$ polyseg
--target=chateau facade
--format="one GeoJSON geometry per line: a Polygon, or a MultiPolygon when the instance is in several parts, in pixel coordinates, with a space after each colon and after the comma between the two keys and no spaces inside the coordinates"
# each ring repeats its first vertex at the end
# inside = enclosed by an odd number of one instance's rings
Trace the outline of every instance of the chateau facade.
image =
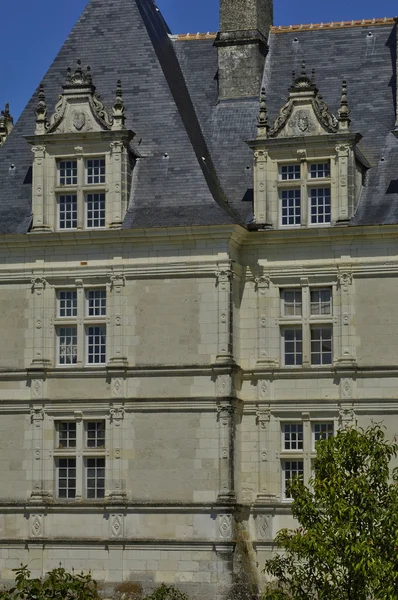
{"type": "Polygon", "coordinates": [[[309,481],[316,440],[346,426],[383,422],[391,439],[398,433],[398,202],[397,27],[395,19],[281,27],[272,27],[272,0],[221,0],[219,34],[172,35],[152,0],[91,0],[16,125],[7,106],[0,120],[0,407],[0,576],[8,582],[22,561],[39,577],[54,567],[89,569],[110,594],[128,582],[141,582],[145,590],[163,582],[175,584],[194,598],[254,598],[263,587],[263,567],[278,528],[293,525],[287,483],[297,472],[309,481]]]}

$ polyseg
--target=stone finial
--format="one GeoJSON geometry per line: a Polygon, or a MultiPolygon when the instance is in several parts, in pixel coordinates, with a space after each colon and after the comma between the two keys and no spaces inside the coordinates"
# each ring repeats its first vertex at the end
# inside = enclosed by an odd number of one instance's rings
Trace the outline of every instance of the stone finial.
{"type": "Polygon", "coordinates": [[[303,60],[300,75],[296,77],[295,71],[293,71],[292,76],[292,84],[290,88],[290,92],[303,92],[312,91],[316,93],[317,91],[315,80],[315,71],[313,68],[312,73],[310,78],[307,74],[305,60],[303,60]]]}
{"type": "Polygon", "coordinates": [[[82,67],[82,63],[80,59],[77,60],[77,65],[73,74],[70,66],[67,70],[66,81],[64,88],[77,87],[92,87],[93,85],[91,70],[90,66],[87,66],[85,72],[82,67]]]}
{"type": "Polygon", "coordinates": [[[265,87],[262,87],[261,91],[260,100],[260,109],[257,121],[258,121],[257,128],[258,126],[258,131],[257,138],[267,138],[268,134],[269,127],[268,122],[268,116],[266,102],[266,98],[265,87]]]}
{"type": "Polygon", "coordinates": [[[14,122],[13,117],[11,116],[8,103],[5,104],[5,109],[1,111],[0,122],[0,146],[2,146],[11,132],[13,128],[14,122]]]}
{"type": "Polygon", "coordinates": [[[38,97],[38,101],[35,112],[36,116],[36,134],[38,135],[46,133],[47,125],[47,108],[45,100],[44,87],[43,83],[41,83],[39,89],[38,97]]]}
{"type": "Polygon", "coordinates": [[[348,106],[347,91],[347,84],[346,80],[343,80],[342,85],[341,99],[340,108],[338,112],[339,130],[348,130],[351,122],[349,115],[350,115],[350,110],[348,106]]]}
{"type": "Polygon", "coordinates": [[[113,106],[113,121],[112,130],[120,130],[125,128],[125,109],[123,99],[123,95],[120,78],[117,83],[117,86],[115,94],[115,102],[113,106]]]}

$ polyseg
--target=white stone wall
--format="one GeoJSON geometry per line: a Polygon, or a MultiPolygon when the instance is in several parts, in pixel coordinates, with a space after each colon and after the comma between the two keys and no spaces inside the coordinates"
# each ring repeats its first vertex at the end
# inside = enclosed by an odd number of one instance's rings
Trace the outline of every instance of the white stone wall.
{"type": "MultiPolygon", "coordinates": [[[[304,423],[305,446],[302,453],[307,480],[312,459],[311,424],[333,421],[335,428],[355,423],[365,427],[372,420],[384,422],[392,439],[398,432],[396,277],[398,267],[389,238],[350,229],[248,234],[239,229],[223,228],[183,235],[178,230],[159,233],[120,232],[80,233],[78,243],[69,235],[37,234],[0,245],[0,317],[3,340],[0,350],[0,573],[3,580],[12,578],[12,569],[25,562],[38,575],[59,564],[93,570],[94,577],[110,585],[135,579],[148,586],[163,581],[184,585],[192,596],[224,597],[236,565],[234,558],[244,545],[257,577],[271,551],[272,539],[280,527],[293,525],[288,502],[282,499],[281,428],[284,422],[304,423]],[[108,296],[107,333],[111,357],[106,367],[56,367],[54,318],[56,291],[66,285],[84,290],[95,284],[106,287],[108,296]],[[333,293],[334,365],[321,367],[286,368],[281,365],[280,314],[280,289],[298,284],[305,294],[313,286],[329,286],[333,293]],[[57,501],[55,422],[75,419],[81,428],[88,419],[106,420],[106,500],[57,501]]],[[[84,448],[76,448],[77,460],[84,460],[84,448]]]]}

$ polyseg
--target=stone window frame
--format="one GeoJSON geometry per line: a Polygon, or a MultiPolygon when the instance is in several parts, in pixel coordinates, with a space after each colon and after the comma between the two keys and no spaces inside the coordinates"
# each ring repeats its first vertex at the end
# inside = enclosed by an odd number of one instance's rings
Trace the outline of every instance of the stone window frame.
{"type": "MultiPolygon", "coordinates": [[[[278,227],[282,229],[304,227],[321,227],[330,226],[332,222],[333,190],[332,181],[332,156],[321,157],[300,159],[290,159],[277,160],[276,164],[277,172],[277,183],[276,181],[278,202],[277,210],[278,218],[278,227]],[[311,213],[312,215],[311,190],[330,190],[329,201],[329,210],[330,220],[323,222],[312,222],[311,213]],[[299,221],[293,224],[283,223],[282,204],[283,201],[282,194],[289,191],[294,192],[299,191],[300,195],[300,212],[298,218],[294,208],[294,218],[299,221]],[[329,166],[329,173],[328,177],[311,177],[311,166],[320,166],[326,164],[329,166]],[[283,178],[282,169],[288,169],[294,177],[283,178]],[[300,177],[296,177],[298,165],[300,168],[300,177]]],[[[318,204],[316,214],[319,216],[320,213],[318,204]]]]}
{"type": "Polygon", "coordinates": [[[307,413],[303,413],[302,418],[294,418],[284,417],[279,419],[280,431],[280,454],[279,452],[281,478],[280,482],[281,496],[282,503],[291,503],[293,498],[286,496],[286,477],[287,467],[292,471],[292,463],[296,463],[296,467],[302,474],[304,483],[308,485],[309,480],[313,473],[313,462],[316,457],[315,440],[315,430],[317,426],[332,426],[332,430],[331,435],[335,435],[338,427],[338,422],[335,416],[311,416],[307,413]],[[285,427],[289,425],[301,426],[302,432],[302,448],[298,449],[285,449],[285,427]]]}
{"type": "MultiPolygon", "coordinates": [[[[54,462],[54,483],[55,497],[57,501],[66,501],[73,502],[81,498],[91,501],[103,501],[106,496],[106,484],[108,476],[107,471],[109,467],[106,459],[108,452],[106,441],[108,433],[107,430],[107,420],[104,415],[92,415],[82,418],[78,414],[74,416],[61,415],[54,418],[54,448],[53,452],[54,462]],[[74,468],[75,472],[74,485],[75,495],[68,497],[59,497],[59,470],[66,467],[60,467],[60,462],[65,459],[74,460],[74,468]],[[88,493],[88,469],[91,468],[87,462],[92,459],[103,462],[104,478],[89,478],[94,480],[104,479],[104,483],[99,486],[93,496],[88,493]],[[76,443],[75,447],[60,447],[59,442],[59,428],[61,423],[74,423],[76,424],[76,443]],[[104,432],[104,444],[94,447],[88,446],[88,424],[94,422],[103,424],[102,432],[104,432]]],[[[95,487],[90,486],[90,489],[95,489],[95,487]]]]}
{"type": "Polygon", "coordinates": [[[55,231],[96,230],[104,230],[107,226],[106,220],[107,206],[108,172],[107,155],[103,152],[89,153],[66,156],[54,156],[54,162],[56,171],[54,192],[56,205],[55,218],[55,231]],[[89,175],[89,161],[96,160],[103,161],[103,168],[105,172],[103,180],[101,174],[97,175],[100,182],[88,183],[89,175]],[[70,163],[75,165],[76,173],[76,182],[68,183],[61,183],[61,174],[60,167],[62,163],[70,163]],[[69,198],[69,212],[62,222],[72,222],[72,226],[62,226],[61,198],[69,198]],[[96,224],[88,225],[89,219],[96,224]],[[89,210],[89,201],[94,205],[89,210]]]}
{"type": "Polygon", "coordinates": [[[107,342],[108,334],[108,308],[109,300],[108,285],[99,285],[59,285],[54,288],[55,296],[55,317],[54,322],[55,344],[55,358],[54,363],[57,368],[72,368],[77,366],[90,367],[103,367],[107,364],[108,352],[108,346],[107,342]],[[70,330],[70,337],[75,337],[75,344],[72,344],[72,355],[76,359],[72,362],[61,362],[60,336],[64,329],[70,330]],[[68,316],[60,316],[60,295],[63,291],[75,293],[76,303],[75,314],[68,316]],[[105,293],[106,303],[105,307],[100,303],[99,312],[90,316],[89,294],[98,291],[105,293]],[[104,356],[104,360],[94,360],[98,353],[94,347],[99,345],[90,342],[90,337],[99,337],[103,338],[100,343],[99,357],[104,356]],[[97,329],[102,331],[96,333],[97,329]],[[78,294],[81,289],[82,294],[78,294]]]}
{"type": "MultiPolygon", "coordinates": [[[[284,368],[290,368],[299,369],[303,367],[308,367],[315,368],[332,366],[334,358],[335,322],[334,313],[335,311],[334,286],[330,284],[316,283],[309,285],[306,280],[299,284],[288,284],[278,286],[279,292],[280,365],[284,368]],[[312,339],[313,332],[317,330],[329,330],[331,337],[331,357],[330,362],[324,361],[322,354],[320,362],[313,362],[312,358],[314,354],[312,343],[318,341],[312,339]],[[327,289],[330,293],[330,313],[322,314],[315,314],[311,312],[311,307],[313,303],[311,299],[311,293],[317,291],[326,291],[327,289]],[[297,343],[295,343],[295,355],[301,354],[301,364],[286,364],[286,343],[285,336],[287,331],[294,332],[301,332],[301,339],[297,338],[297,343]],[[301,292],[301,302],[297,306],[301,306],[301,314],[285,314],[285,307],[284,296],[285,292],[301,292]],[[298,343],[301,343],[301,352],[296,348],[298,343]]],[[[296,301],[295,299],[295,308],[294,312],[296,312],[296,301]]]]}

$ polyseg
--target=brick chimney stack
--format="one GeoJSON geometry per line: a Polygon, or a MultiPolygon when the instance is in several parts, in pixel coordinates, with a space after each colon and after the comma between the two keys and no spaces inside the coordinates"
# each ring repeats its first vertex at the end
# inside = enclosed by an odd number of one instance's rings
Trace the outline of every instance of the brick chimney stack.
{"type": "Polygon", "coordinates": [[[265,59],[268,49],[267,42],[270,28],[273,22],[273,0],[220,0],[220,31],[217,36],[215,44],[218,48],[219,78],[219,100],[259,96],[265,59]]]}

